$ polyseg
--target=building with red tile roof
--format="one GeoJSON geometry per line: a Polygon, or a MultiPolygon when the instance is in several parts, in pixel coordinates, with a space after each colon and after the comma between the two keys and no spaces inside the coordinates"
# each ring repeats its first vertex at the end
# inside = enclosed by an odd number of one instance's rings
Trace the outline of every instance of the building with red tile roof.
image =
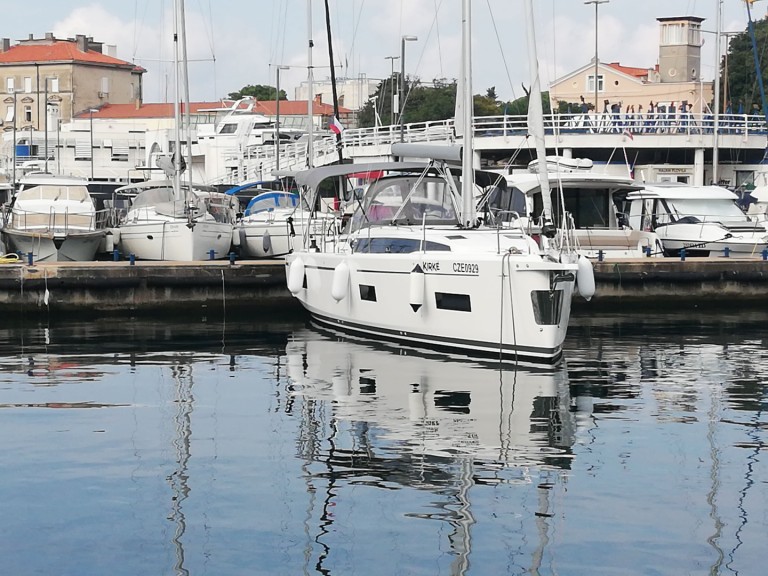
{"type": "Polygon", "coordinates": [[[4,37],[0,46],[0,119],[4,130],[31,128],[42,130],[60,122],[67,122],[79,113],[110,104],[140,104],[142,99],[142,76],[146,71],[141,67],[114,56],[114,49],[83,35],[61,40],[48,32],[42,39],[31,36],[12,45],[10,39],[4,37]]]}
{"type": "Polygon", "coordinates": [[[700,74],[701,52],[701,25],[703,18],[692,16],[657,18],[659,25],[659,54],[657,63],[646,68],[627,66],[617,62],[603,63],[594,59],[576,70],[557,79],[550,86],[550,98],[552,102],[563,102],[571,104],[572,112],[579,112],[585,106],[592,110],[596,105],[598,113],[617,105],[621,107],[622,112],[641,113],[650,106],[674,107],[692,112],[705,112],[713,100],[714,90],[713,81],[702,81],[700,74]]]}

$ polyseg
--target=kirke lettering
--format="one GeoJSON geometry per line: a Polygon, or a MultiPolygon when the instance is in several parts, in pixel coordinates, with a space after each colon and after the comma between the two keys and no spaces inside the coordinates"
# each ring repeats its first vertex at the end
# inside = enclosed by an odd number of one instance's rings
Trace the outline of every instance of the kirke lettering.
{"type": "Polygon", "coordinates": [[[479,265],[476,263],[470,263],[458,262],[453,264],[453,272],[461,274],[475,275],[479,274],[479,265]]]}
{"type": "Polygon", "coordinates": [[[440,267],[439,262],[423,262],[422,265],[424,272],[438,272],[440,271],[440,267]]]}

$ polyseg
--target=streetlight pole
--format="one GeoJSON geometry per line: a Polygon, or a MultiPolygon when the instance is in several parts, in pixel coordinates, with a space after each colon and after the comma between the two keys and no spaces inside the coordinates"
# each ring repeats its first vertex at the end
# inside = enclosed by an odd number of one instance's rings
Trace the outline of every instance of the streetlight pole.
{"type": "Polygon", "coordinates": [[[289,67],[277,65],[276,68],[276,110],[275,133],[275,169],[280,170],[280,147],[281,141],[279,129],[280,129],[280,71],[289,69],[289,67]]]}
{"type": "Polygon", "coordinates": [[[394,61],[400,58],[398,56],[388,56],[384,58],[391,61],[391,66],[390,82],[391,94],[391,104],[390,125],[394,125],[395,121],[395,111],[396,107],[395,100],[394,73],[394,61]]]}
{"type": "Polygon", "coordinates": [[[45,159],[44,166],[45,166],[44,170],[47,174],[48,170],[48,77],[44,77],[44,127],[45,131],[44,142],[44,149],[45,159]]]}
{"type": "Polygon", "coordinates": [[[598,8],[600,4],[606,3],[610,0],[584,0],[584,5],[594,4],[595,8],[595,54],[594,85],[595,113],[599,115],[599,98],[598,94],[599,90],[598,79],[599,68],[598,51],[598,8]]]}
{"type": "Polygon", "coordinates": [[[16,131],[17,125],[17,116],[18,112],[17,107],[17,93],[14,89],[13,96],[14,107],[13,110],[13,150],[12,183],[15,192],[16,180],[17,149],[16,131]]]}
{"type": "Polygon", "coordinates": [[[405,102],[404,101],[405,77],[405,46],[407,41],[417,41],[419,37],[410,35],[404,35],[401,39],[401,72],[399,86],[399,95],[398,99],[399,109],[399,113],[398,118],[400,126],[400,142],[404,142],[404,132],[403,115],[405,102]]]}

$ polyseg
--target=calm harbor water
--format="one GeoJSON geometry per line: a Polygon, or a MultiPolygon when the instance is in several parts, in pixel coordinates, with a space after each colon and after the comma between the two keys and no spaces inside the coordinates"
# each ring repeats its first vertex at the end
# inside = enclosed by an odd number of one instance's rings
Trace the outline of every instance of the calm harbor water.
{"type": "Polygon", "coordinates": [[[320,331],[299,319],[282,322],[191,320],[13,321],[0,330],[0,573],[9,575],[316,574],[354,575],[623,574],[762,574],[768,518],[768,363],[766,314],[751,312],[731,315],[691,312],[678,315],[576,316],[568,336],[565,363],[550,371],[511,370],[320,331]]]}

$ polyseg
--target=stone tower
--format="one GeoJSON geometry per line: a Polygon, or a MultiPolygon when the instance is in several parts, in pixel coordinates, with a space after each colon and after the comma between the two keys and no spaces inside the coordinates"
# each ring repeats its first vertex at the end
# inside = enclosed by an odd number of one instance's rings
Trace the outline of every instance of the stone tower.
{"type": "Polygon", "coordinates": [[[659,73],[661,82],[694,82],[700,80],[701,46],[701,23],[705,19],[686,15],[685,17],[677,17],[657,18],[660,24],[659,61],[659,73]]]}

